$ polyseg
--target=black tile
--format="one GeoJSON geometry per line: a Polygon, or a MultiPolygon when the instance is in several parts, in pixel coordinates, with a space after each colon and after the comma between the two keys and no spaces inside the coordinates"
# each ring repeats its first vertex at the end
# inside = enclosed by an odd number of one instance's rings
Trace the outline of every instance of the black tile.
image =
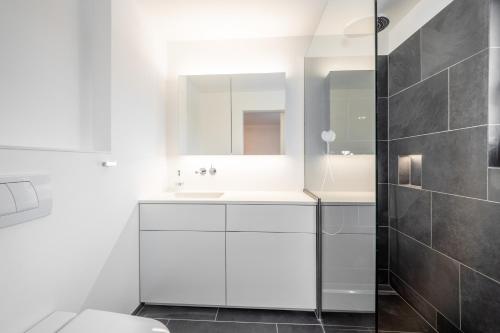
{"type": "Polygon", "coordinates": [[[389,270],[387,269],[377,269],[377,284],[381,285],[382,284],[388,284],[389,282],[389,270]]]}
{"type": "Polygon", "coordinates": [[[138,314],[138,316],[153,318],[172,319],[180,319],[203,320],[214,320],[217,312],[217,308],[194,307],[176,306],[147,305],[146,305],[145,305],[138,314]]]}
{"type": "Polygon", "coordinates": [[[276,310],[242,309],[225,309],[221,308],[216,319],[220,321],[255,322],[266,323],[288,323],[311,324],[317,324],[319,323],[313,311],[294,311],[276,310]]]}
{"type": "Polygon", "coordinates": [[[489,48],[489,91],[488,124],[500,124],[500,48],[489,48]]]}
{"type": "Polygon", "coordinates": [[[377,140],[387,140],[388,138],[388,98],[378,98],[377,103],[377,140]]]}
{"type": "Polygon", "coordinates": [[[378,329],[392,332],[396,331],[407,332],[435,333],[432,327],[423,320],[399,295],[378,295],[378,329]]]}
{"type": "Polygon", "coordinates": [[[388,224],[388,184],[378,184],[377,189],[377,225],[380,226],[387,226],[388,224]]]}
{"type": "Polygon", "coordinates": [[[436,73],[488,47],[489,41],[489,0],[455,0],[431,20],[421,29],[422,57],[422,75],[424,78],[436,73]]]}
{"type": "Polygon", "coordinates": [[[377,165],[378,181],[380,183],[387,183],[388,181],[388,148],[389,144],[388,141],[378,141],[377,144],[377,161],[378,167],[377,165]]]}
{"type": "Polygon", "coordinates": [[[388,56],[384,55],[382,56],[377,56],[377,96],[380,97],[388,97],[388,56]]]}
{"type": "Polygon", "coordinates": [[[498,168],[489,168],[488,171],[488,198],[491,202],[492,201],[500,202],[500,169],[498,168]]]}
{"type": "Polygon", "coordinates": [[[470,332],[493,333],[499,331],[500,323],[500,284],[485,277],[461,265],[461,291],[462,313],[462,324],[461,329],[465,332],[470,332]]]}
{"type": "Polygon", "coordinates": [[[377,227],[376,242],[377,264],[377,269],[388,269],[388,254],[389,248],[388,237],[389,239],[388,231],[388,227],[377,227]]]}
{"type": "Polygon", "coordinates": [[[437,313],[433,306],[411,288],[403,281],[399,279],[396,275],[392,274],[390,276],[390,284],[404,300],[405,300],[432,326],[434,326],[436,321],[436,315],[437,313]]]}
{"type": "Polygon", "coordinates": [[[300,325],[294,324],[296,325],[284,324],[279,324],[277,325],[278,329],[278,333],[323,333],[323,329],[322,329],[321,325],[300,325]]]}
{"type": "Polygon", "coordinates": [[[450,69],[450,128],[453,129],[488,124],[488,92],[489,52],[486,50],[451,68],[450,69]]]}
{"type": "Polygon", "coordinates": [[[445,256],[418,242],[394,230],[391,230],[390,237],[390,265],[392,271],[400,278],[429,302],[438,310],[455,323],[459,323],[459,265],[445,256]]]}
{"type": "Polygon", "coordinates": [[[420,33],[418,32],[409,38],[389,55],[389,94],[392,95],[420,81],[421,79],[420,44],[420,33]]]}
{"type": "Polygon", "coordinates": [[[215,333],[232,333],[236,332],[241,333],[276,333],[276,328],[275,324],[245,323],[224,322],[204,321],[171,320],[169,320],[167,327],[171,333],[208,333],[206,332],[215,333]]]}
{"type": "Polygon", "coordinates": [[[389,189],[389,214],[390,226],[426,244],[431,245],[431,192],[403,186],[391,185],[389,189]]]}
{"type": "Polygon", "coordinates": [[[423,155],[422,168],[422,187],[429,190],[486,199],[486,191],[487,163],[486,158],[487,126],[484,126],[411,138],[391,141],[389,149],[389,179],[391,183],[397,184],[398,156],[403,155],[418,154],[423,155]]]}
{"type": "Polygon", "coordinates": [[[489,125],[488,128],[488,167],[500,167],[500,125],[489,125]]]}
{"type": "Polygon", "coordinates": [[[324,325],[337,326],[349,327],[364,328],[375,328],[375,314],[369,313],[358,313],[336,312],[324,312],[322,319],[324,325]]]}
{"type": "Polygon", "coordinates": [[[456,326],[451,323],[443,316],[439,313],[437,313],[437,329],[439,333],[462,333],[462,331],[456,327],[456,326]]]}
{"type": "Polygon", "coordinates": [[[444,71],[390,98],[389,103],[389,138],[393,139],[442,131],[448,129],[448,72],[444,71]]]}
{"type": "Polygon", "coordinates": [[[494,203],[466,198],[434,193],[433,198],[432,230],[433,234],[433,248],[461,262],[474,269],[500,280],[500,211],[500,203],[494,203]]]}

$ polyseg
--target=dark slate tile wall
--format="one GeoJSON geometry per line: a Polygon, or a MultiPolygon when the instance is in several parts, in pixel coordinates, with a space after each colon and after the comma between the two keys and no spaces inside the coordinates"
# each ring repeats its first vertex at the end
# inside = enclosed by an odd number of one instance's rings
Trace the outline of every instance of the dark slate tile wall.
{"type": "Polygon", "coordinates": [[[460,321],[459,302],[459,264],[451,260],[442,254],[419,242],[391,228],[390,237],[390,263],[391,271],[415,290],[419,294],[430,303],[441,313],[446,316],[449,320],[458,325],[460,321]]]}
{"type": "Polygon", "coordinates": [[[390,98],[389,103],[389,135],[390,139],[400,138],[447,130],[448,128],[448,72],[444,71],[439,74],[432,77],[390,98]]]}
{"type": "Polygon", "coordinates": [[[389,55],[389,66],[388,64],[389,72],[389,95],[393,95],[410,86],[420,81],[421,79],[421,67],[420,44],[420,32],[417,32],[407,40],[389,55]]]}
{"type": "MultiPolygon", "coordinates": [[[[378,215],[379,229],[385,228],[389,232],[379,234],[379,260],[384,261],[386,257],[384,250],[388,243],[389,283],[429,323],[440,333],[457,332],[471,333],[500,331],[500,63],[500,43],[500,0],[455,0],[388,56],[388,63],[378,64],[388,68],[388,99],[378,101],[379,168],[388,163],[388,170],[379,170],[379,178],[390,184],[380,183],[378,188],[379,198],[378,215]],[[422,155],[422,188],[398,185],[398,156],[422,155]]],[[[377,274],[385,278],[386,269],[382,265],[377,274]]],[[[386,91],[385,86],[379,88],[379,92],[386,91]]]]}
{"type": "Polygon", "coordinates": [[[462,331],[467,332],[495,333],[500,330],[500,288],[498,282],[492,280],[461,265],[461,297],[462,319],[462,331]]]}
{"type": "Polygon", "coordinates": [[[426,78],[471,56],[472,55],[485,49],[489,46],[489,12],[490,0],[455,0],[425,25],[421,30],[422,77],[426,78]]]}
{"type": "Polygon", "coordinates": [[[378,225],[377,232],[377,283],[382,284],[389,284],[389,271],[388,254],[389,250],[388,239],[388,162],[388,68],[388,56],[377,56],[377,150],[378,179],[377,192],[378,196],[377,203],[377,221],[378,225]]]}
{"type": "Polygon", "coordinates": [[[431,246],[431,192],[420,190],[404,186],[391,185],[389,191],[389,215],[390,227],[400,231],[421,242],[431,246]]]}
{"type": "Polygon", "coordinates": [[[469,59],[450,68],[450,129],[454,129],[480,125],[484,124],[488,122],[488,76],[489,52],[486,50],[469,59]],[[470,110],[476,110],[471,113],[470,110]]]}

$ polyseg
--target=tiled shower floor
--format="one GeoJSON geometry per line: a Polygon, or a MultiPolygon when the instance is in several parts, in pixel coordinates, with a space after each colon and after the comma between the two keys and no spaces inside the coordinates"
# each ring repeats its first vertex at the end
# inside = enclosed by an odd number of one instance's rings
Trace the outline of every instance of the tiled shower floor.
{"type": "MultiPolygon", "coordinates": [[[[375,333],[374,314],[342,313],[325,313],[321,324],[314,312],[298,311],[238,309],[144,305],[136,315],[152,318],[162,321],[172,333],[227,333],[231,332],[240,333],[375,333]]],[[[433,333],[435,332],[397,293],[387,295],[379,295],[379,332],[387,332],[396,333],[400,332],[423,333],[433,333]]]]}

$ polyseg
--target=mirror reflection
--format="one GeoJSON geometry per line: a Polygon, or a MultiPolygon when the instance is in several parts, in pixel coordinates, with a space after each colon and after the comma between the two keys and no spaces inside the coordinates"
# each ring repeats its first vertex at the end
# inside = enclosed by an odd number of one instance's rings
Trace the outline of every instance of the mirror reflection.
{"type": "Polygon", "coordinates": [[[375,154],[375,142],[373,138],[375,137],[375,105],[374,101],[375,81],[375,72],[371,70],[351,70],[349,71],[331,71],[328,76],[330,108],[329,118],[330,130],[334,131],[336,138],[330,148],[330,154],[337,154],[348,155],[355,154],[375,154]]]}
{"type": "Polygon", "coordinates": [[[206,75],[180,76],[179,81],[179,88],[180,150],[184,155],[279,155],[284,154],[284,127],[286,107],[286,100],[285,73],[260,73],[256,74],[206,75]]]}

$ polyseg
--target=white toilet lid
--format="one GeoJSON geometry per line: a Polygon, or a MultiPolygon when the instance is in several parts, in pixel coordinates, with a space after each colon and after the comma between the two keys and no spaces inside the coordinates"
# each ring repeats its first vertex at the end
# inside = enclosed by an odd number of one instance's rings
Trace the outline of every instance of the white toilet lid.
{"type": "Polygon", "coordinates": [[[153,319],[94,310],[85,310],[61,329],[57,332],[62,333],[118,333],[168,333],[167,327],[160,322],[153,319]]]}

